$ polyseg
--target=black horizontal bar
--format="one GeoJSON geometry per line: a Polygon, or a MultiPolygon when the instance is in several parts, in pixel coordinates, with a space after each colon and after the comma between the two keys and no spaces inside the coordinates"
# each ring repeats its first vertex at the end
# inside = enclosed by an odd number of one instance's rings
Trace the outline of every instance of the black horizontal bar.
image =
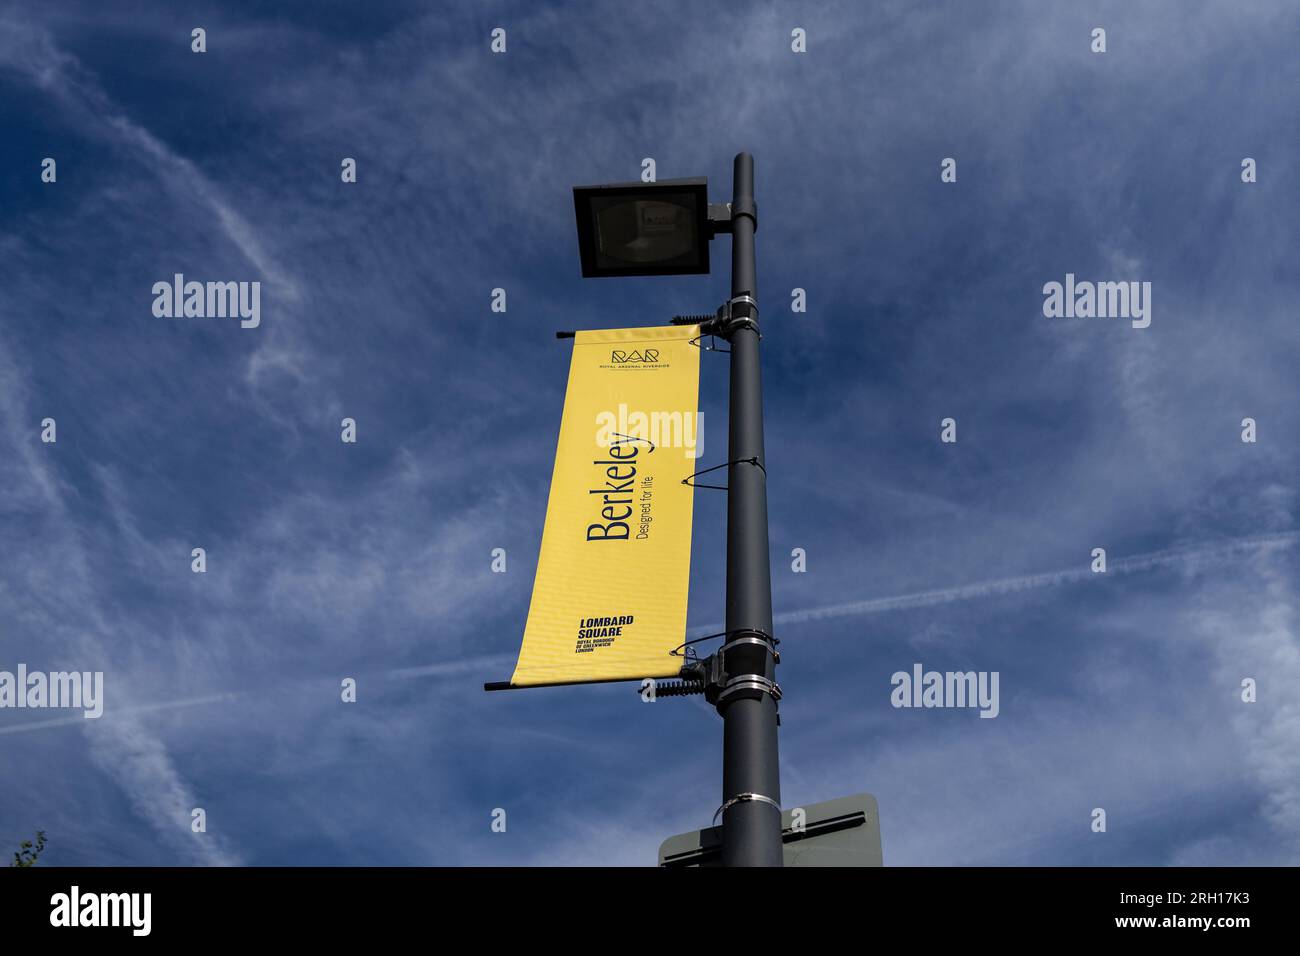
{"type": "Polygon", "coordinates": [[[516,685],[508,681],[484,682],[484,691],[495,691],[513,689],[527,689],[531,688],[569,686],[632,682],[640,682],[647,679],[662,680],[678,679],[680,675],[670,675],[651,678],[645,677],[613,678],[607,678],[584,680],[557,681],[539,684],[516,685]]]}

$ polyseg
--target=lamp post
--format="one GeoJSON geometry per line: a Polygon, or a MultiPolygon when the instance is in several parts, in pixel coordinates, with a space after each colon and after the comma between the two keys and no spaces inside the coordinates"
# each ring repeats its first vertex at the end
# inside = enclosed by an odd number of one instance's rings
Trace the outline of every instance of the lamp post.
{"type": "Polygon", "coordinates": [[[723,829],[723,866],[782,866],[782,833],[777,739],[779,687],[775,683],[776,654],[772,619],[754,234],[757,227],[752,156],[741,152],[734,159],[732,201],[728,204],[708,204],[706,179],[694,179],[575,188],[574,196],[584,277],[709,273],[708,243],[716,233],[732,233],[731,297],[714,318],[705,317],[702,328],[729,341],[730,347],[726,632],[722,648],[688,675],[700,681],[724,721],[723,795],[719,813],[723,829]]]}
{"type": "Polygon", "coordinates": [[[757,227],[752,156],[743,152],[735,157],[731,209],[732,267],[729,329],[730,354],[726,619],[727,637],[723,647],[727,684],[715,705],[724,719],[723,820],[723,863],[727,866],[782,866],[782,850],[777,725],[776,653],[773,639],[766,484],[754,234],[757,227]]]}

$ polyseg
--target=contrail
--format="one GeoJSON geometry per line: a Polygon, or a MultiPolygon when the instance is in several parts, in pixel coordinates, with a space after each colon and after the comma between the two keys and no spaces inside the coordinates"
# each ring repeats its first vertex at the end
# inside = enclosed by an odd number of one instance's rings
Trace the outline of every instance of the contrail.
{"type": "MultiPolygon", "coordinates": [[[[1217,564],[1238,555],[1268,548],[1290,547],[1300,538],[1300,530],[1232,539],[1188,547],[1150,552],[1109,561],[1106,574],[1095,573],[1088,567],[1065,569],[1037,574],[984,581],[960,586],[789,611],[774,615],[774,624],[798,624],[833,618],[868,615],[990,597],[1022,591],[1103,578],[1108,574],[1127,574],[1166,566],[1217,564]]],[[[691,629],[692,638],[719,631],[722,625],[691,629]]]]}
{"type": "MultiPolygon", "coordinates": [[[[106,709],[102,718],[90,720],[79,714],[37,721],[28,721],[12,726],[0,727],[0,735],[18,733],[60,726],[80,725],[89,729],[107,718],[119,715],[136,716],[220,703],[236,702],[257,695],[257,690],[221,692],[191,698],[106,709]]],[[[425,677],[450,676],[472,672],[480,673],[513,661],[513,657],[508,655],[492,655],[435,664],[356,675],[363,689],[367,680],[404,680],[425,677]]],[[[288,685],[293,690],[318,692],[323,685],[338,686],[332,677],[293,682],[288,685]]]]}
{"type": "MultiPolygon", "coordinates": [[[[104,717],[111,714],[136,715],[148,714],[158,711],[172,710],[223,702],[232,702],[244,696],[244,693],[219,693],[189,699],[138,705],[125,707],[111,711],[105,708],[104,717]]],[[[74,715],[38,721],[26,721],[10,727],[0,727],[0,735],[16,733],[58,726],[74,725],[91,726],[104,718],[88,719],[79,713],[74,715]]]]}

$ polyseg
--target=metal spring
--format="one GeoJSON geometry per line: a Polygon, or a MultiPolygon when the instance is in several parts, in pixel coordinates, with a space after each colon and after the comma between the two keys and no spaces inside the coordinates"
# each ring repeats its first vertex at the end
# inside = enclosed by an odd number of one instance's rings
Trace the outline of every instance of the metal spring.
{"type": "Polygon", "coordinates": [[[705,689],[705,681],[701,680],[687,679],[685,680],[674,680],[663,682],[656,682],[655,689],[655,697],[667,697],[684,696],[696,694],[703,694],[705,689]]]}

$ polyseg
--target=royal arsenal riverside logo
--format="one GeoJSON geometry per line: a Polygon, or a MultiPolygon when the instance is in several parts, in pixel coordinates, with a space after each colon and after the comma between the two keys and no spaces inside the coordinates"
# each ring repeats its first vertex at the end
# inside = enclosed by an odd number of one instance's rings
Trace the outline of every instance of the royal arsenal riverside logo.
{"type": "Polygon", "coordinates": [[[659,364],[659,349],[648,349],[628,351],[622,350],[612,350],[610,361],[615,364],[659,364]]]}

